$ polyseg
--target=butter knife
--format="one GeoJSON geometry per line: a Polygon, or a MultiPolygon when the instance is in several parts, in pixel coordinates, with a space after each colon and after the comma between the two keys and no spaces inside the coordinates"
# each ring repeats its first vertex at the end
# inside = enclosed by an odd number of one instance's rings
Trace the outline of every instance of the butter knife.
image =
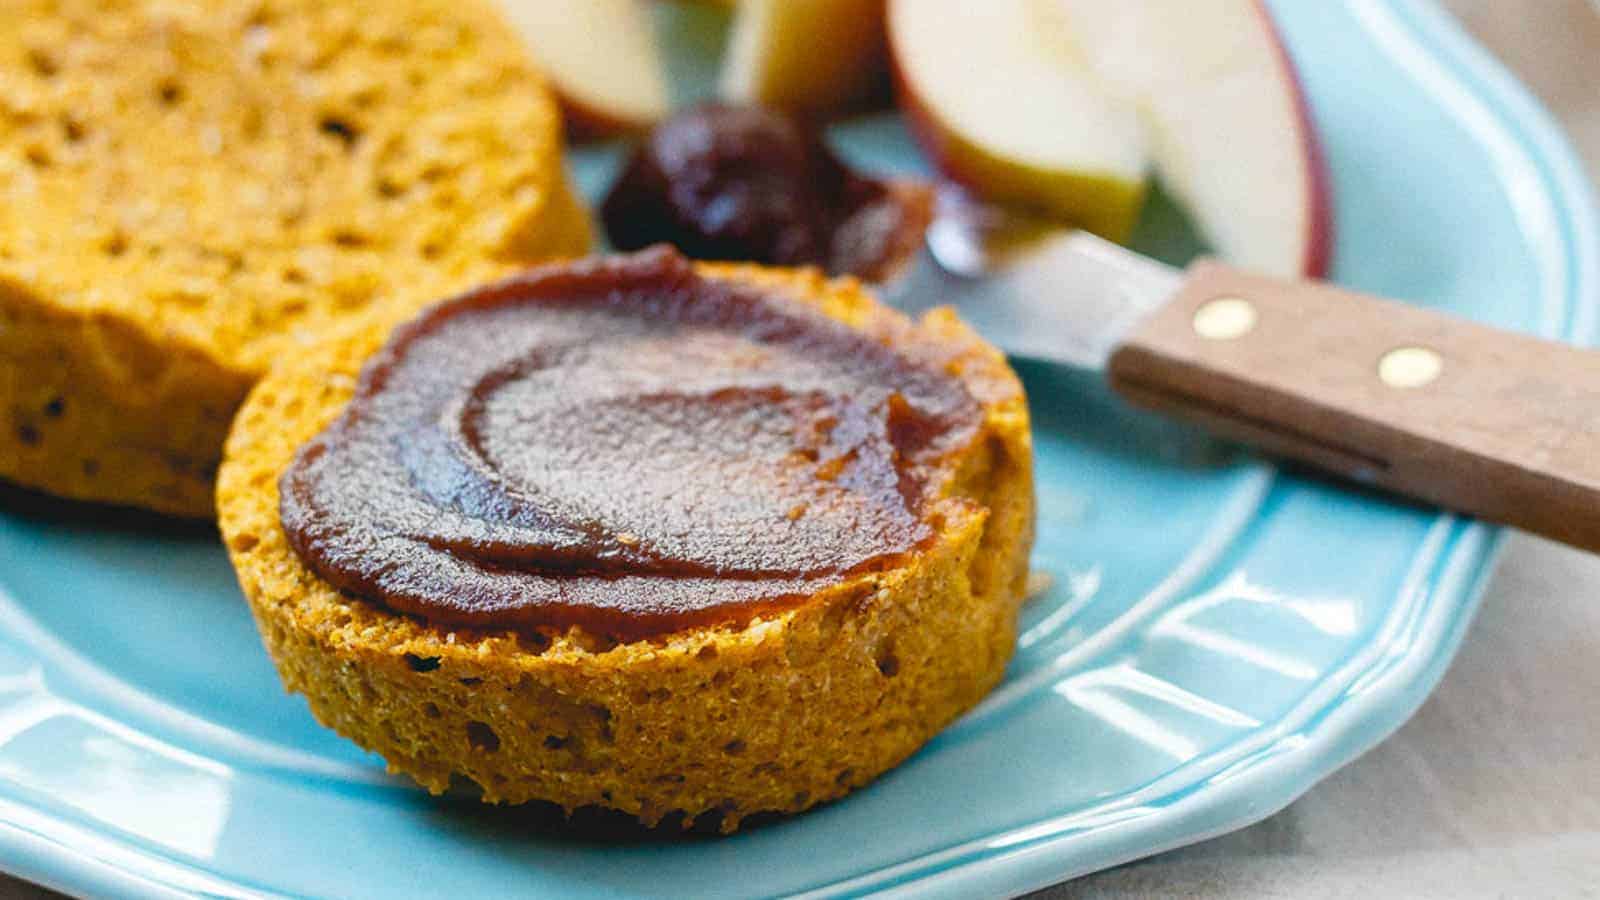
{"type": "Polygon", "coordinates": [[[1600,552],[1600,352],[1528,337],[1428,310],[1315,282],[1267,278],[1204,259],[1181,272],[1087,233],[1020,224],[993,211],[937,217],[918,255],[882,290],[888,302],[913,315],[936,306],[951,305],[975,330],[1010,354],[1104,371],[1112,388],[1132,403],[1194,422],[1213,433],[1342,477],[1600,552]]]}

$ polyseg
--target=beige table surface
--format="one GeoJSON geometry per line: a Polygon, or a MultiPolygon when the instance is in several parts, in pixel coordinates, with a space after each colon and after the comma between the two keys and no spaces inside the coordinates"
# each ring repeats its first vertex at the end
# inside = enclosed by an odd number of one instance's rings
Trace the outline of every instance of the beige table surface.
{"type": "MultiPolygon", "coordinates": [[[[1402,897],[1600,898],[1600,559],[1521,535],[1513,535],[1463,648],[1436,692],[1411,721],[1381,746],[1331,777],[1282,812],[1243,831],[1042,891],[1038,898],[1165,897],[1367,898],[1402,897]]],[[[1600,183],[1600,0],[1443,0],[1561,119],[1600,183]]],[[[0,875],[0,897],[53,897],[48,891],[0,875]]]]}

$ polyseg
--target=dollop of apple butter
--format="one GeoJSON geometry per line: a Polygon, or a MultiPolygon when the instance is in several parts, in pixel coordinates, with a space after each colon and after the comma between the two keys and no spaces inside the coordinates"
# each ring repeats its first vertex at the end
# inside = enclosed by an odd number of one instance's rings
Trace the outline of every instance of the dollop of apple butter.
{"type": "Polygon", "coordinates": [[[750,619],[856,574],[889,565],[933,538],[928,512],[940,460],[976,439],[982,407],[944,364],[949,358],[909,326],[893,342],[826,317],[806,304],[739,281],[707,278],[669,247],[636,254],[546,267],[444,302],[399,329],[368,363],[343,414],[301,449],[281,479],[280,519],[291,544],[310,568],[340,589],[430,621],[489,627],[570,627],[627,638],[750,619]]]}
{"type": "Polygon", "coordinates": [[[917,249],[934,211],[934,194],[930,186],[911,182],[885,182],[854,173],[830,151],[816,130],[776,112],[752,106],[707,105],[690,109],[657,126],[637,150],[602,204],[601,214],[610,242],[618,250],[635,250],[657,243],[670,243],[692,258],[794,266],[815,264],[833,274],[853,274],[870,281],[884,280],[917,249]]]}

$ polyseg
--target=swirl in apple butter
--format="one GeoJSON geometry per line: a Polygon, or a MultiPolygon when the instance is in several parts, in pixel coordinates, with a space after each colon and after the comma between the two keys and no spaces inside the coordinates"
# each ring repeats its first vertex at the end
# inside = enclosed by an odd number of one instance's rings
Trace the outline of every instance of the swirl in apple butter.
{"type": "Polygon", "coordinates": [[[673,250],[659,248],[632,255],[541,269],[443,303],[396,332],[367,365],[344,413],[300,451],[281,479],[281,518],[292,547],[316,573],[345,591],[437,623],[514,628],[579,626],[592,633],[634,638],[695,626],[738,622],[787,605],[853,575],[893,564],[934,537],[927,515],[941,460],[975,438],[982,408],[944,364],[946,357],[911,329],[892,342],[835,321],[798,302],[739,281],[704,277],[673,250]]]}

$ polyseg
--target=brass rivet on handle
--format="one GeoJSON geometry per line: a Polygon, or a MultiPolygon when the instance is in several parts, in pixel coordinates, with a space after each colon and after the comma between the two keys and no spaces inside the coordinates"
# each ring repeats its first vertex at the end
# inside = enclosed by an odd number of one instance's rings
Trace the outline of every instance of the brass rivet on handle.
{"type": "Polygon", "coordinates": [[[1418,388],[1433,382],[1442,374],[1444,363],[1442,356],[1432,349],[1418,346],[1406,346],[1389,351],[1379,360],[1378,371],[1380,379],[1388,386],[1401,389],[1418,388]]]}
{"type": "Polygon", "coordinates": [[[1206,302],[1196,310],[1192,322],[1194,330],[1200,337],[1212,340],[1232,340],[1242,337],[1254,329],[1259,316],[1254,305],[1244,298],[1233,296],[1224,296],[1206,302]]]}

